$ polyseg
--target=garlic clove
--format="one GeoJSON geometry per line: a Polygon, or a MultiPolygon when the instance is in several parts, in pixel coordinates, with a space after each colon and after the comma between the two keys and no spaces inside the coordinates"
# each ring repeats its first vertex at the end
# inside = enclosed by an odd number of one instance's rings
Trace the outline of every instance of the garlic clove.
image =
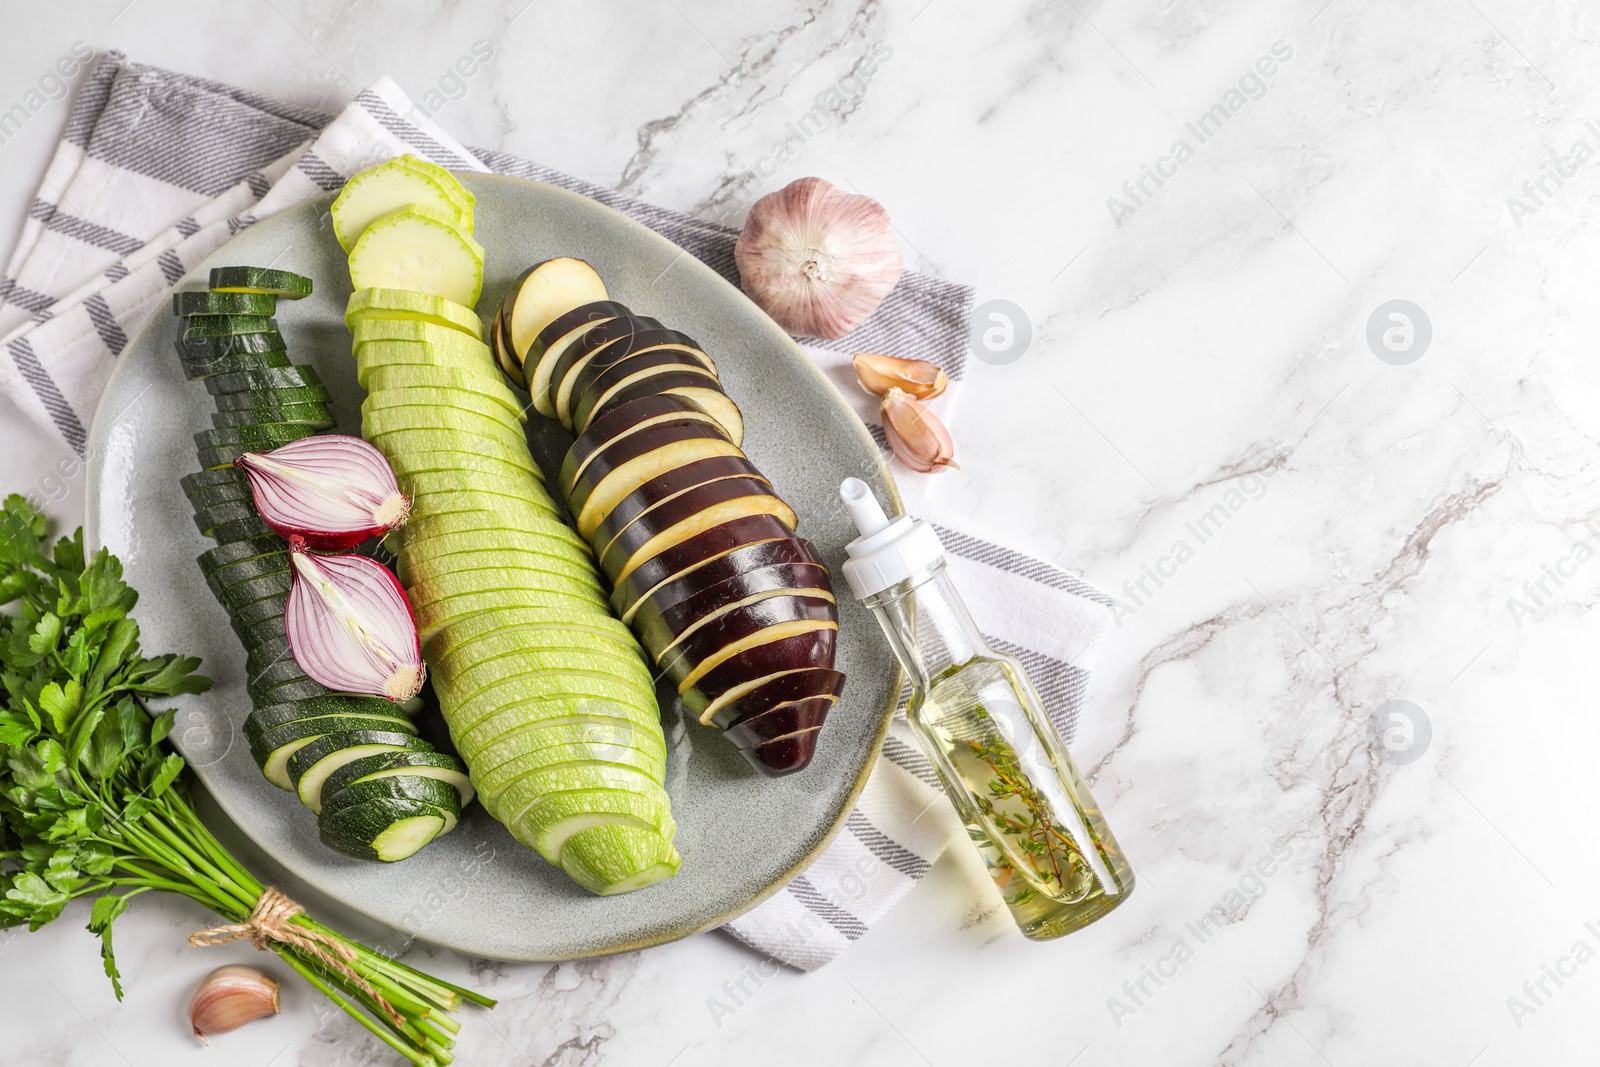
{"type": "Polygon", "coordinates": [[[194,1035],[208,1045],[207,1036],[228,1032],[255,1019],[279,1013],[279,983],[269,975],[252,967],[234,964],[222,966],[209,973],[197,986],[190,999],[188,1013],[194,1035]]]}
{"type": "Polygon", "coordinates": [[[885,434],[894,456],[910,469],[923,473],[937,473],[948,467],[960,468],[953,460],[953,441],[947,429],[921,402],[900,388],[891,387],[885,395],[880,409],[885,434]]]}
{"type": "Polygon", "coordinates": [[[806,176],[755,202],[736,243],[735,257],[744,291],[791,335],[835,339],[848,334],[868,318],[897,283],[903,270],[901,253],[886,210],[870,197],[846,193],[820,178],[806,176]]]}
{"type": "Polygon", "coordinates": [[[853,364],[859,384],[870,393],[882,397],[892,388],[899,388],[919,400],[929,400],[944,393],[948,385],[948,378],[944,370],[931,362],[863,352],[854,355],[853,364]]]}

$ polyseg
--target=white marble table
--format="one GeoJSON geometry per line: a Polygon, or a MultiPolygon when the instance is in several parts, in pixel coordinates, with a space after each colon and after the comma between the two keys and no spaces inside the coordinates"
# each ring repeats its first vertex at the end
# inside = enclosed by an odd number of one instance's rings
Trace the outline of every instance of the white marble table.
{"type": "MultiPolygon", "coordinates": [[[[12,12],[0,40],[0,110],[76,41],[332,110],[382,72],[419,98],[442,85],[436,119],[466,142],[512,151],[679,208],[722,215],[749,168],[847,181],[889,206],[912,261],[1027,310],[1033,346],[1017,363],[976,367],[955,429],[964,473],[943,476],[938,491],[1123,598],[1128,610],[1099,672],[1076,752],[1142,878],[1136,898],[1106,922],[1049,946],[1024,942],[970,858],[951,854],[885,922],[824,971],[748,980],[760,960],[719,934],[615,959],[555,967],[501,965],[419,952],[423,963],[503,997],[499,1011],[470,1020],[460,1065],[966,1064],[1561,1064],[1592,1061],[1600,967],[1600,862],[1588,836],[1600,790],[1585,745],[1600,738],[1593,702],[1600,507],[1593,450],[1600,425],[1600,124],[1593,5],[1502,0],[1238,0],[1218,4],[1043,0],[1027,3],[660,0],[442,5],[97,1],[12,12]],[[847,77],[876,45],[892,49],[843,119],[772,156],[813,97],[847,77]],[[1423,709],[1432,737],[1398,753],[1372,741],[1373,716],[1393,699],[1423,709]],[[458,89],[448,71],[479,42],[494,56],[458,89]],[[1420,307],[1409,322],[1384,318],[1395,299],[1420,307]],[[713,1013],[743,978],[735,1014],[713,1013]]],[[[285,1014],[199,1049],[182,1024],[187,989],[211,965],[259,956],[235,945],[201,954],[182,944],[197,909],[143,897],[117,925],[127,1001],[115,1004],[80,912],[0,946],[0,1062],[26,1065],[388,1063],[364,1034],[286,981],[285,1014]]],[[[0,246],[8,247],[67,112],[52,102],[0,147],[0,246]]],[[[40,487],[56,456],[8,406],[0,419],[9,488],[40,487]]],[[[55,514],[77,521],[83,487],[67,478],[55,514]]]]}

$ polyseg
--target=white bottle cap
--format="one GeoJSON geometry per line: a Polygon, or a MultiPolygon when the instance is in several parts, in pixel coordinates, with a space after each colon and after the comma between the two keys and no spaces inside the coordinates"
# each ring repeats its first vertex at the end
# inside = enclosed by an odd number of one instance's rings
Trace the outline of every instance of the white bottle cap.
{"type": "Polygon", "coordinates": [[[854,595],[859,599],[873,595],[909,578],[943,558],[944,549],[931,525],[906,514],[889,519],[865,482],[852,477],[841,483],[840,496],[861,535],[847,545],[848,560],[843,564],[843,572],[854,595]]]}

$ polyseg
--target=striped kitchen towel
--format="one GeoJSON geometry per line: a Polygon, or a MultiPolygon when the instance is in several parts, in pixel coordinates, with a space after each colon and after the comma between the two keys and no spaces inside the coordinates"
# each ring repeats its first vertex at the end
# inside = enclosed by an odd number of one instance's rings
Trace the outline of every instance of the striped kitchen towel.
{"type": "MultiPolygon", "coordinates": [[[[465,148],[434,124],[386,77],[364,91],[337,117],[281,104],[217,83],[142,65],[110,52],[81,88],[61,144],[28,211],[28,221],[0,285],[0,388],[45,431],[82,454],[87,423],[117,355],[178,279],[233,234],[276,211],[340,187],[353,173],[393,155],[410,151],[449,168],[522,176],[579,191],[648,225],[735,282],[734,230],[615,193],[503,153],[465,148]]],[[[845,829],[814,865],[777,895],[728,925],[729,932],[771,958],[808,970],[826,963],[863,934],[914,886],[960,829],[901,716],[845,829]]],[[[924,476],[906,474],[901,483],[909,508],[936,523],[949,553],[953,576],[994,645],[1020,656],[1040,688],[1057,729],[1071,741],[1097,643],[1109,628],[1111,599],[1049,563],[1006,548],[923,496],[924,476]]],[[[970,289],[910,271],[870,320],[844,340],[804,342],[805,349],[839,385],[881,442],[875,408],[853,381],[849,356],[858,350],[917,355],[945,366],[953,385],[935,408],[948,421],[965,367],[970,289]]]]}

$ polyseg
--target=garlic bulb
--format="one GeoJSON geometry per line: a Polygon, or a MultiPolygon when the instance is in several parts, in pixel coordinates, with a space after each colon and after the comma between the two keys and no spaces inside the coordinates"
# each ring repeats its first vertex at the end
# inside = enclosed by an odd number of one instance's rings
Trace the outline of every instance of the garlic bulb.
{"type": "Polygon", "coordinates": [[[822,179],[808,176],[758,200],[751,210],[734,250],[743,290],[792,336],[832,339],[843,337],[865,321],[899,281],[904,263],[886,211],[872,198],[843,192],[822,179]]]}
{"type": "Polygon", "coordinates": [[[948,386],[948,377],[942,368],[926,360],[910,359],[863,352],[853,356],[853,365],[859,384],[867,391],[881,398],[892,388],[899,388],[919,400],[928,400],[943,394],[948,386]]]}
{"type": "Polygon", "coordinates": [[[189,1018],[195,1036],[205,1044],[209,1035],[227,1032],[258,1018],[279,1013],[279,990],[277,981],[263,972],[245,965],[225,965],[214,970],[204,978],[194,991],[189,1004],[189,1018]]]}
{"type": "Polygon", "coordinates": [[[953,441],[947,429],[926,407],[908,393],[898,388],[890,388],[883,399],[880,411],[886,438],[895,457],[910,469],[923,473],[937,473],[948,467],[960,468],[953,460],[953,441]]]}

